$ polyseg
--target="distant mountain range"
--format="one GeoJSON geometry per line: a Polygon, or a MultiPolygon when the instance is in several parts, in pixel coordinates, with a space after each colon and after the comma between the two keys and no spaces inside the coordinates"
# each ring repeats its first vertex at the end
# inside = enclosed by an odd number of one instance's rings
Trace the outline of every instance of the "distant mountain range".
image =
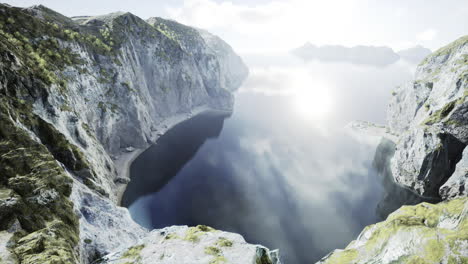
{"type": "Polygon", "coordinates": [[[402,58],[406,60],[411,62],[418,63],[420,62],[432,52],[431,50],[420,45],[418,45],[411,48],[405,49],[398,52],[398,55],[402,58]]]}
{"type": "Polygon", "coordinates": [[[391,48],[383,46],[363,46],[347,47],[339,45],[331,45],[317,46],[310,43],[307,43],[302,46],[293,50],[292,53],[301,58],[307,61],[314,60],[334,62],[347,62],[357,64],[380,66],[384,66],[392,64],[401,59],[414,63],[417,63],[431,53],[431,50],[418,45],[414,47],[396,52],[391,48]]]}

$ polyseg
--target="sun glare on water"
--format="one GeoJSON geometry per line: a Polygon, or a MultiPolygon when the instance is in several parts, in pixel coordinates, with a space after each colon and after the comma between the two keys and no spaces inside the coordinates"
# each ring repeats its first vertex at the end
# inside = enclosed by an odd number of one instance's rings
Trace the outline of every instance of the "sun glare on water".
{"type": "Polygon", "coordinates": [[[332,109],[332,98],[329,91],[327,86],[322,84],[314,83],[308,83],[312,85],[306,88],[296,89],[293,98],[294,102],[293,102],[296,112],[306,119],[318,120],[322,120],[326,118],[330,113],[332,109]]]}

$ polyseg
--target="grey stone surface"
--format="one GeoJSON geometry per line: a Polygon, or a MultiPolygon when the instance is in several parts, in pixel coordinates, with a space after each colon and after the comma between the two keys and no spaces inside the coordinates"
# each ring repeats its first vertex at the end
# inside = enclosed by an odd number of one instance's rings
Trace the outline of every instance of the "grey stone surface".
{"type": "Polygon", "coordinates": [[[395,144],[395,151],[390,163],[390,169],[387,173],[394,178],[395,182],[423,197],[430,199],[448,199],[467,195],[465,190],[466,174],[464,170],[466,162],[462,157],[468,141],[468,35],[438,50],[425,58],[417,68],[415,75],[415,80],[397,87],[392,93],[387,112],[387,126],[378,125],[363,121],[357,121],[350,123],[347,127],[362,134],[374,136],[380,136],[391,141],[395,144]]]}

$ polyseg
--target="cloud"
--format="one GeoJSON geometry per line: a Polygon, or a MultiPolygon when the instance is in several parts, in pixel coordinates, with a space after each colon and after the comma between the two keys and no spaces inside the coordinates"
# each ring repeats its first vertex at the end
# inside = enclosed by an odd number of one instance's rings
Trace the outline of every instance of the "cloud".
{"type": "MultiPolygon", "coordinates": [[[[351,36],[349,31],[353,12],[357,7],[353,3],[360,0],[342,1],[338,0],[322,1],[295,0],[287,1],[273,1],[253,6],[224,2],[218,3],[211,0],[185,0],[182,6],[167,8],[167,14],[172,18],[183,23],[207,29],[216,33],[235,34],[244,38],[242,51],[249,50],[249,47],[265,50],[286,50],[302,44],[308,39],[315,40],[319,38],[323,40],[328,39],[332,41],[341,41],[351,36]],[[252,42],[247,46],[246,39],[252,42]],[[256,45],[251,45],[253,41],[256,45]]],[[[228,41],[234,43],[239,39],[234,38],[228,41]]]]}
{"type": "Polygon", "coordinates": [[[419,33],[418,33],[416,37],[418,41],[429,41],[434,40],[438,33],[435,29],[430,28],[432,29],[427,29],[419,33]]]}
{"type": "Polygon", "coordinates": [[[180,5],[173,5],[169,8],[164,9],[167,16],[180,22],[206,29],[220,36],[235,48],[237,52],[285,51],[302,45],[308,41],[316,45],[338,44],[349,47],[358,45],[389,46],[396,50],[413,46],[422,42],[431,49],[437,49],[443,44],[447,43],[464,34],[468,19],[467,13],[468,5],[466,1],[452,0],[448,2],[438,1],[432,1],[430,5],[422,4],[422,0],[412,1],[334,0],[321,1],[317,0],[300,0],[238,1],[202,0],[181,0],[180,5]]]}

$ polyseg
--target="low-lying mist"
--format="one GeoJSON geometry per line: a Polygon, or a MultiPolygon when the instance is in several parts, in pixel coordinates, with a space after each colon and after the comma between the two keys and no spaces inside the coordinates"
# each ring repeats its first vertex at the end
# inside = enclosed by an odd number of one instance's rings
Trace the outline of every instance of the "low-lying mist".
{"type": "Polygon", "coordinates": [[[209,122],[202,116],[195,122],[178,126],[168,132],[167,137],[144,153],[136,160],[131,169],[132,180],[125,196],[132,197],[135,202],[129,204],[132,215],[137,222],[150,228],[159,228],[171,225],[190,225],[203,224],[242,234],[248,242],[259,243],[271,248],[279,248],[286,263],[313,263],[335,248],[344,248],[367,225],[378,221],[390,212],[384,208],[376,209],[386,192],[383,180],[372,166],[375,150],[379,142],[379,138],[354,137],[343,128],[348,122],[358,119],[384,123],[387,101],[396,85],[411,79],[414,64],[398,63],[382,68],[344,64],[303,63],[289,56],[246,56],[251,75],[236,96],[236,103],[233,115],[225,120],[211,118],[209,122]],[[184,159],[181,163],[176,154],[181,151],[180,147],[170,148],[178,143],[168,138],[180,138],[184,141],[201,142],[201,147],[184,150],[184,159]],[[139,188],[132,188],[132,184],[151,186],[152,191],[139,192],[139,188]],[[174,169],[168,174],[161,169],[164,164],[174,169]],[[154,180],[162,177],[169,180],[157,184],[154,180]],[[213,128],[223,127],[218,135],[213,133],[213,128]],[[144,164],[154,163],[143,168],[138,163],[141,158],[144,164]],[[165,150],[164,154],[158,150],[162,145],[165,150]],[[328,107],[327,111],[321,111],[320,107],[328,107]]]}

